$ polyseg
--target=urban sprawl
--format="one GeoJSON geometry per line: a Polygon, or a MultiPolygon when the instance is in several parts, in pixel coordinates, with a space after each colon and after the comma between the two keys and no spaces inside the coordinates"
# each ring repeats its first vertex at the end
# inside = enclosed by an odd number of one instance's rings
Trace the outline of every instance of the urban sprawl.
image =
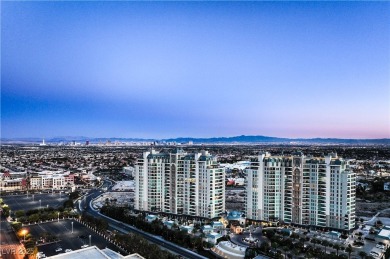
{"type": "Polygon", "coordinates": [[[312,258],[390,258],[390,149],[385,145],[349,146],[345,145],[253,144],[244,145],[177,143],[75,143],[46,143],[39,144],[2,144],[0,184],[2,223],[0,243],[3,257],[16,258],[31,257],[76,258],[86,256],[95,258],[312,258]]]}

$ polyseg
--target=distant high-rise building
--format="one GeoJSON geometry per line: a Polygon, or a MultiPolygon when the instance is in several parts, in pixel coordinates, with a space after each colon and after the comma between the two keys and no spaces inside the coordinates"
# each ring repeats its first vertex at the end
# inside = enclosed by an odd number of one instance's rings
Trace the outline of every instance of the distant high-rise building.
{"type": "Polygon", "coordinates": [[[272,220],[276,219],[291,223],[329,227],[340,229],[353,229],[355,222],[355,196],[356,175],[349,167],[348,162],[334,154],[323,157],[307,157],[298,151],[290,156],[272,156],[268,153],[263,153],[252,159],[250,167],[246,169],[247,177],[246,200],[246,218],[261,220],[272,220]]]}
{"type": "Polygon", "coordinates": [[[215,158],[205,151],[201,153],[190,154],[178,149],[171,153],[159,153],[153,150],[150,152],[144,152],[142,158],[137,161],[135,168],[135,209],[151,211],[157,211],[198,216],[211,218],[217,216],[225,211],[225,172],[223,168],[219,166],[215,158]]]}
{"type": "Polygon", "coordinates": [[[40,146],[46,146],[45,139],[43,139],[41,144],[40,142],[40,146]]]}

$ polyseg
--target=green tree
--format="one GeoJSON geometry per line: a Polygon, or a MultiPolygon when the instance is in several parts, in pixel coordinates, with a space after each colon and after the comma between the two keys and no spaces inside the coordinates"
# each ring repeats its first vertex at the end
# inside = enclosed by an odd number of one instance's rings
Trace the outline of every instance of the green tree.
{"type": "Polygon", "coordinates": [[[9,217],[10,213],[10,207],[9,209],[8,205],[3,205],[2,208],[2,212],[1,214],[5,217],[9,217]]]}
{"type": "Polygon", "coordinates": [[[17,232],[21,229],[22,225],[20,222],[12,222],[11,227],[15,230],[13,231],[17,232]]]}
{"type": "Polygon", "coordinates": [[[280,249],[284,252],[284,258],[287,258],[287,253],[289,250],[290,249],[286,246],[284,246],[280,249]]]}
{"type": "Polygon", "coordinates": [[[276,242],[272,242],[271,246],[273,249],[277,249],[279,246],[280,245],[276,242]]]}
{"type": "Polygon", "coordinates": [[[39,221],[40,217],[39,214],[33,214],[29,216],[28,219],[29,222],[35,222],[39,221]]]}
{"type": "Polygon", "coordinates": [[[25,211],[23,210],[18,210],[16,211],[15,212],[15,216],[16,218],[20,218],[24,216],[25,216],[25,211]]]}
{"type": "Polygon", "coordinates": [[[375,226],[378,228],[382,226],[383,226],[383,224],[381,220],[377,220],[375,223],[375,226]]]}
{"type": "Polygon", "coordinates": [[[341,248],[342,247],[338,244],[336,244],[332,247],[336,250],[336,255],[338,256],[339,251],[341,248]]]}
{"type": "Polygon", "coordinates": [[[77,199],[80,195],[81,194],[77,191],[73,192],[72,191],[69,195],[69,199],[73,200],[77,199]]]}
{"type": "Polygon", "coordinates": [[[254,249],[249,247],[245,250],[245,257],[243,258],[248,259],[250,259],[255,257],[256,255],[256,253],[254,249]]]}
{"type": "Polygon", "coordinates": [[[358,253],[361,258],[364,259],[367,255],[367,253],[363,251],[361,251],[358,253]]]}
{"type": "Polygon", "coordinates": [[[270,248],[269,244],[266,242],[262,242],[259,249],[260,249],[260,251],[264,252],[268,252],[270,248]]]}
{"type": "Polygon", "coordinates": [[[298,248],[294,248],[292,251],[292,254],[296,257],[300,254],[300,250],[298,248]]]}
{"type": "Polygon", "coordinates": [[[314,248],[316,248],[316,244],[320,243],[318,242],[320,241],[315,238],[312,238],[310,242],[313,244],[314,244],[314,248]]]}
{"type": "Polygon", "coordinates": [[[324,246],[325,250],[325,255],[326,253],[326,248],[331,244],[326,240],[324,240],[320,243],[324,246]]]}
{"type": "Polygon", "coordinates": [[[348,254],[348,258],[350,259],[351,253],[353,252],[353,248],[349,245],[345,250],[348,254]]]}
{"type": "Polygon", "coordinates": [[[74,206],[73,200],[71,199],[68,200],[63,203],[63,207],[66,208],[73,208],[74,206]]]}

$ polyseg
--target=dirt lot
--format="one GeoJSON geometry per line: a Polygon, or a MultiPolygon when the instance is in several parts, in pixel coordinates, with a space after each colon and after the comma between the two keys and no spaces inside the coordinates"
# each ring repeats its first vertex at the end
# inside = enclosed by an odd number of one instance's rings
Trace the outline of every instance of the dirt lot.
{"type": "MultiPolygon", "coordinates": [[[[357,200],[356,203],[356,216],[358,217],[362,216],[367,217],[373,216],[380,211],[384,210],[385,209],[390,208],[390,201],[388,202],[371,202],[359,200],[357,200]]],[[[385,212],[387,213],[381,213],[380,217],[390,217],[390,212],[385,212]]]]}

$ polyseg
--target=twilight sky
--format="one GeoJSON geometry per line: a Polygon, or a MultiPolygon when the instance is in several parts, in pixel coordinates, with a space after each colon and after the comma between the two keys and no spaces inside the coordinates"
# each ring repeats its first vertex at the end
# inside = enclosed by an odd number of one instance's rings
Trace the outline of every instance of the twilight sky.
{"type": "Polygon", "coordinates": [[[246,135],[259,135],[289,137],[390,138],[390,2],[94,2],[5,2],[1,2],[1,137],[41,137],[66,136],[163,138],[168,137],[200,137],[246,135]]]}

